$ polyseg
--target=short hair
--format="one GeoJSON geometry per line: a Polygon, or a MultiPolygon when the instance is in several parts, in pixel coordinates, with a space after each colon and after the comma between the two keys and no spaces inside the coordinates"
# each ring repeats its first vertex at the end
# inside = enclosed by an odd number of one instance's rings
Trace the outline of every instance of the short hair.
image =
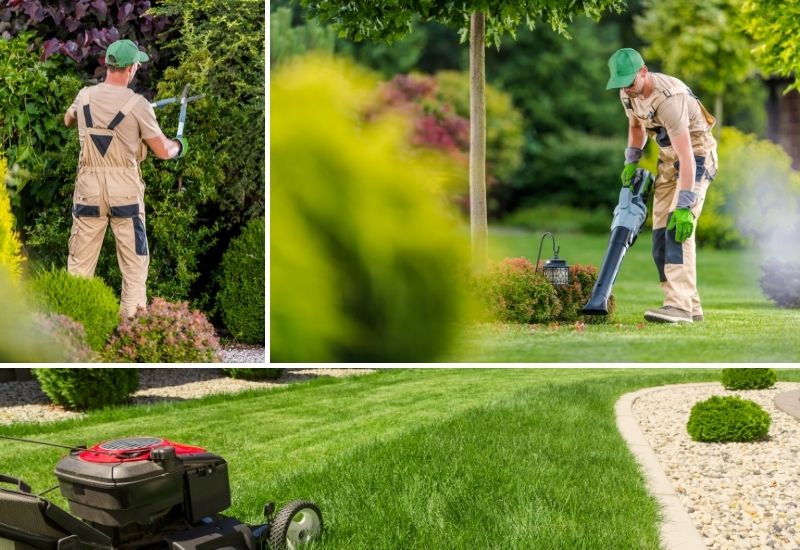
{"type": "Polygon", "coordinates": [[[113,65],[107,64],[106,66],[108,71],[112,72],[113,73],[120,73],[125,71],[128,67],[118,67],[113,65]]]}

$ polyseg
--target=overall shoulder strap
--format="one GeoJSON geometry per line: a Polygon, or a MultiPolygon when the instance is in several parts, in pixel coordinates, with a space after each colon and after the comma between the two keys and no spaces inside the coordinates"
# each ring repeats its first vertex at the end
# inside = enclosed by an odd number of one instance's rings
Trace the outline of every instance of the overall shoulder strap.
{"type": "Polygon", "coordinates": [[[85,126],[88,128],[93,128],[93,123],[90,106],[90,101],[93,90],[93,87],[87,87],[82,99],[81,106],[81,110],[83,114],[85,126]]]}
{"type": "Polygon", "coordinates": [[[137,94],[133,94],[127,101],[120,110],[115,116],[109,124],[108,129],[113,130],[125,117],[134,107],[138,102],[140,100],[140,96],[137,94]]]}

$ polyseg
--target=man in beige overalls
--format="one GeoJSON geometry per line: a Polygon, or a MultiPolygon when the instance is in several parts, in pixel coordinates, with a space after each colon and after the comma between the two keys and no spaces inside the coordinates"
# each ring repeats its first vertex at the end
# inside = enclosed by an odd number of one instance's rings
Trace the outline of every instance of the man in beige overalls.
{"type": "Polygon", "coordinates": [[[609,60],[610,77],[606,89],[619,88],[621,101],[628,119],[628,146],[625,151],[625,165],[622,174],[622,184],[629,186],[649,135],[660,147],[657,177],[654,186],[653,219],[653,255],[665,296],[662,307],[645,311],[645,319],[652,322],[689,323],[703,320],[703,312],[697,288],[694,225],[702,210],[707,189],[717,170],[716,142],[711,133],[715,120],[681,80],[667,75],[649,72],[638,52],[628,47],[614,53],[609,60]]]}
{"type": "Polygon", "coordinates": [[[149,57],[129,40],[120,40],[111,44],[106,51],[107,74],[104,83],[82,88],[64,116],[64,121],[68,128],[77,124],[81,149],[73,200],[73,224],[69,241],[68,271],[75,275],[93,277],[109,219],[114,234],[118,261],[122,276],[122,284],[120,313],[123,318],[131,318],[139,307],[146,307],[146,284],[149,262],[149,254],[145,228],[144,185],[139,166],[147,153],[146,143],[159,159],[170,159],[184,156],[189,149],[185,138],[167,139],[158,125],[153,108],[145,98],[128,88],[140,64],[148,61],[149,57]]]}

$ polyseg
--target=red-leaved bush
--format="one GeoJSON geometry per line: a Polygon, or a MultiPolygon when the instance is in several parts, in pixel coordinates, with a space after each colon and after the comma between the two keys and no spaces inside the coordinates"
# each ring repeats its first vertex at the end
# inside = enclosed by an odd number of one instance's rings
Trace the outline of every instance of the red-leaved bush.
{"type": "Polygon", "coordinates": [[[36,314],[36,322],[41,331],[49,335],[56,345],[64,361],[77,363],[96,362],[99,358],[89,345],[84,327],[81,323],[65,315],[51,313],[45,314],[36,314]]]}
{"type": "MultiPolygon", "coordinates": [[[[609,316],[584,316],[581,311],[584,305],[588,302],[598,275],[598,270],[595,266],[589,265],[574,264],[569,267],[569,285],[555,286],[556,292],[562,307],[560,312],[555,320],[566,322],[581,320],[592,323],[600,323],[608,320],[609,316]]],[[[615,300],[613,294],[609,298],[607,306],[610,315],[615,311],[615,300]]],[[[544,263],[540,261],[540,267],[544,263]]]]}
{"type": "Polygon", "coordinates": [[[156,297],[146,309],[140,308],[132,319],[123,321],[112,336],[103,353],[104,359],[113,362],[219,362],[219,343],[213,327],[202,312],[190,310],[187,302],[172,303],[156,297]]]}

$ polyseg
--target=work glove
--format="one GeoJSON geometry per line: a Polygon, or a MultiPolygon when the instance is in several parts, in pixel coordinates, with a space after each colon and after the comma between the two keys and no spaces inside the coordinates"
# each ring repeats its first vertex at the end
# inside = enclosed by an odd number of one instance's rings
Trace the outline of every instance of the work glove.
{"type": "Polygon", "coordinates": [[[637,168],[638,162],[642,156],[643,150],[639,148],[631,147],[625,148],[625,164],[621,176],[622,185],[625,187],[629,187],[635,174],[637,168]]]}
{"type": "Polygon", "coordinates": [[[667,229],[675,232],[675,238],[677,242],[682,243],[690,237],[694,228],[694,216],[690,209],[696,203],[697,197],[693,191],[681,190],[679,192],[677,206],[668,223],[667,229]]]}
{"type": "Polygon", "coordinates": [[[181,148],[178,154],[175,158],[181,158],[185,156],[189,148],[187,138],[180,136],[173,139],[180,143],[181,148]]]}

